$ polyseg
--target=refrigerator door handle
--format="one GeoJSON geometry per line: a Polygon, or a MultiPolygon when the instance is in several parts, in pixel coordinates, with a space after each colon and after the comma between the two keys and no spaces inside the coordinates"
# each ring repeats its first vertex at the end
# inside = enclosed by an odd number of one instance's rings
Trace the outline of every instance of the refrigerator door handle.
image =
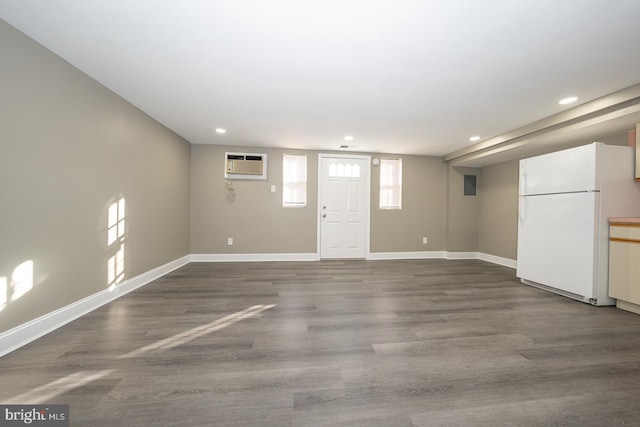
{"type": "Polygon", "coordinates": [[[525,199],[523,196],[519,196],[519,197],[518,217],[520,226],[524,225],[525,217],[525,211],[524,213],[525,205],[525,199]]]}
{"type": "Polygon", "coordinates": [[[519,194],[522,195],[526,194],[525,192],[527,187],[526,184],[526,167],[523,161],[520,166],[519,187],[519,194]]]}

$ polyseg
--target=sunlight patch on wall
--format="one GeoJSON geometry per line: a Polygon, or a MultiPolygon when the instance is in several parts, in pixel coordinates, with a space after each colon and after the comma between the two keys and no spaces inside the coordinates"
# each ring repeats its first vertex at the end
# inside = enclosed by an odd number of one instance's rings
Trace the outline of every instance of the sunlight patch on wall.
{"type": "Polygon", "coordinates": [[[16,266],[11,274],[10,281],[7,276],[0,276],[0,312],[6,307],[8,303],[18,300],[32,290],[34,285],[34,264],[33,260],[27,260],[16,266]]]}
{"type": "Polygon", "coordinates": [[[0,311],[2,311],[5,307],[8,300],[8,285],[6,276],[2,276],[1,278],[0,276],[0,311]]]}
{"type": "Polygon", "coordinates": [[[107,243],[109,247],[118,240],[122,240],[124,238],[125,230],[125,223],[126,209],[125,198],[123,197],[111,204],[108,209],[107,236],[107,243]]]}
{"type": "Polygon", "coordinates": [[[107,228],[106,232],[107,244],[108,257],[107,264],[107,286],[110,291],[113,291],[119,283],[123,282],[125,278],[125,249],[126,227],[126,217],[127,217],[125,196],[118,196],[113,202],[109,204],[107,211],[107,228]]]}
{"type": "Polygon", "coordinates": [[[113,291],[115,288],[115,286],[124,280],[124,271],[125,273],[124,264],[124,253],[125,245],[121,243],[120,247],[114,256],[110,257],[107,262],[107,278],[109,290],[113,291]]]}
{"type": "Polygon", "coordinates": [[[29,260],[22,263],[15,268],[12,274],[11,284],[12,292],[11,301],[17,300],[23,296],[33,288],[33,260],[29,260]]]}

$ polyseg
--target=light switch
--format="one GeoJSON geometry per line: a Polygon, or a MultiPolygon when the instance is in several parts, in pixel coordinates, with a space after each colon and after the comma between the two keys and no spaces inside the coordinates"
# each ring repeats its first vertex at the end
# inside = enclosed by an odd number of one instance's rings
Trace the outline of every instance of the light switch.
{"type": "Polygon", "coordinates": [[[276,185],[271,185],[271,192],[274,193],[276,192],[276,185]]]}

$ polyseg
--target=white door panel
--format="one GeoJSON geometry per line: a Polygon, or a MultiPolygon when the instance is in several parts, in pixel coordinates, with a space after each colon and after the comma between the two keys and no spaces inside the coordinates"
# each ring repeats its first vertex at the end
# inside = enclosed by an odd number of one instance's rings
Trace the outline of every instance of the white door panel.
{"type": "Polygon", "coordinates": [[[329,186],[328,191],[328,200],[325,205],[329,212],[337,212],[339,208],[339,202],[343,197],[341,193],[342,191],[342,187],[340,182],[330,180],[325,184],[329,186]]]}
{"type": "Polygon", "coordinates": [[[325,225],[326,231],[326,235],[325,237],[326,241],[325,243],[328,249],[338,249],[340,244],[340,222],[327,221],[325,225]]]}
{"type": "Polygon", "coordinates": [[[319,249],[321,258],[366,258],[368,253],[369,201],[369,191],[368,156],[355,156],[335,157],[327,155],[320,155],[319,199],[319,249]]]}
{"type": "Polygon", "coordinates": [[[346,225],[346,232],[347,230],[346,239],[346,245],[348,249],[357,249],[359,245],[360,238],[359,237],[359,231],[360,227],[358,222],[348,222],[346,225]]]}
{"type": "Polygon", "coordinates": [[[347,191],[348,195],[346,200],[347,202],[347,212],[352,213],[356,213],[360,212],[361,208],[360,204],[361,200],[360,196],[360,192],[361,182],[347,182],[347,191]]]}
{"type": "Polygon", "coordinates": [[[594,291],[595,265],[594,261],[595,223],[595,208],[600,193],[570,193],[539,196],[520,197],[520,204],[518,237],[517,276],[521,278],[591,298],[595,298],[594,291]]]}
{"type": "Polygon", "coordinates": [[[596,176],[596,153],[598,149],[598,144],[587,145],[521,160],[520,165],[520,195],[545,194],[597,190],[598,188],[596,176]]]}

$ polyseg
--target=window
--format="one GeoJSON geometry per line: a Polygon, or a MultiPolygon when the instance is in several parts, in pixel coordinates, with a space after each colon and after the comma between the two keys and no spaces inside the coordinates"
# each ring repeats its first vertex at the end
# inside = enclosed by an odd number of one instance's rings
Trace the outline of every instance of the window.
{"type": "Polygon", "coordinates": [[[286,153],[283,157],[283,207],[302,207],[306,206],[307,165],[307,159],[306,155],[288,155],[286,153]]]}
{"type": "Polygon", "coordinates": [[[380,209],[402,209],[402,159],[381,159],[380,168],[380,209]]]}
{"type": "Polygon", "coordinates": [[[337,177],[360,178],[360,169],[359,165],[355,164],[351,165],[352,164],[346,164],[341,163],[337,164],[332,162],[329,167],[329,177],[337,177]]]}

